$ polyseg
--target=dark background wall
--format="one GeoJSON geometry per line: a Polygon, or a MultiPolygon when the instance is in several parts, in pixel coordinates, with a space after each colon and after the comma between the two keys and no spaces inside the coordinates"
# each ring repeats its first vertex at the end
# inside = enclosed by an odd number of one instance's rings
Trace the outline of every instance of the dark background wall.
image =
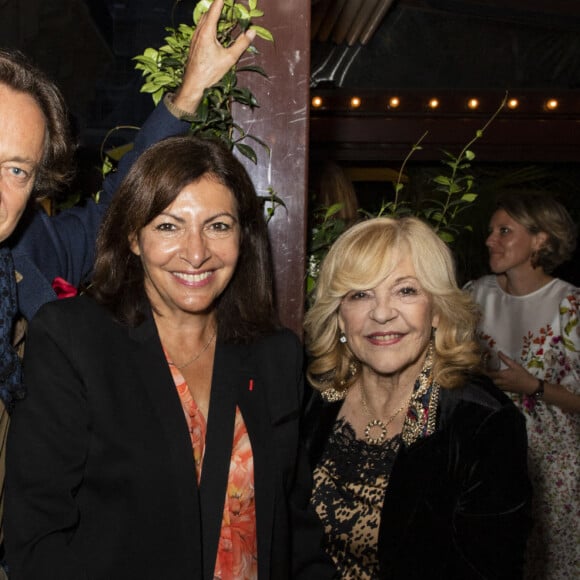
{"type": "MultiPolygon", "coordinates": [[[[257,84],[261,107],[255,116],[240,117],[257,124],[265,138],[276,145],[274,159],[255,168],[253,178],[261,194],[272,185],[287,203],[287,213],[278,212],[271,224],[283,317],[294,329],[300,329],[307,203],[304,183],[306,171],[316,174],[318,159],[330,156],[360,168],[386,166],[396,169],[412,145],[428,126],[431,132],[416,161],[438,163],[441,147],[455,151],[487,119],[504,90],[518,91],[528,111],[500,117],[476,148],[478,166],[487,174],[498,170],[505,161],[542,164],[548,181],[564,182],[572,206],[580,207],[580,195],[576,190],[580,152],[580,4],[575,0],[394,0],[373,36],[364,44],[322,39],[316,30],[310,30],[310,8],[314,23],[317,11],[331,10],[351,0],[260,0],[266,15],[264,25],[275,32],[276,45],[265,47],[265,66],[272,78],[257,84]],[[491,109],[472,114],[455,109],[427,115],[424,108],[365,110],[351,111],[339,104],[334,110],[314,111],[308,107],[308,91],[322,91],[337,103],[362,90],[383,97],[396,91],[419,104],[421,91],[441,90],[446,102],[458,102],[473,89],[493,93],[491,109]],[[558,93],[565,108],[552,116],[538,110],[534,101],[541,92],[558,93]]],[[[194,0],[21,0],[0,0],[0,45],[21,48],[61,86],[78,129],[81,165],[94,171],[77,185],[86,194],[100,187],[99,150],[105,136],[115,126],[140,125],[153,106],[150,96],[138,93],[142,80],[131,59],[149,46],[162,45],[166,26],[191,21],[194,0]]],[[[107,140],[108,147],[132,140],[133,131],[119,131],[107,140]]],[[[474,257],[481,254],[480,239],[470,241],[474,257]]],[[[385,0],[356,0],[363,9],[385,0]]],[[[486,208],[479,217],[485,231],[486,208]]],[[[576,274],[580,268],[574,263],[567,268],[576,274]]]]}

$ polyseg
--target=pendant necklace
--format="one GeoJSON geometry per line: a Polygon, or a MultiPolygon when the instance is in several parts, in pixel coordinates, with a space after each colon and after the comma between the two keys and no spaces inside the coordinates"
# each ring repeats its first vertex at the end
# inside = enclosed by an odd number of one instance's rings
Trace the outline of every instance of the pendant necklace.
{"type": "Polygon", "coordinates": [[[366,426],[364,431],[366,443],[373,445],[381,445],[387,438],[388,431],[387,430],[388,425],[394,420],[403,409],[407,408],[413,395],[407,400],[389,417],[382,419],[373,418],[373,414],[371,413],[367,403],[362,383],[359,383],[362,407],[366,415],[371,419],[366,426]],[[372,436],[374,432],[376,436],[372,436]]]}
{"type": "Polygon", "coordinates": [[[216,336],[217,330],[214,330],[208,341],[198,353],[192,358],[188,361],[181,365],[177,365],[174,361],[173,363],[176,368],[181,371],[187,367],[200,358],[203,353],[208,349],[210,345],[213,341],[216,336]]]}

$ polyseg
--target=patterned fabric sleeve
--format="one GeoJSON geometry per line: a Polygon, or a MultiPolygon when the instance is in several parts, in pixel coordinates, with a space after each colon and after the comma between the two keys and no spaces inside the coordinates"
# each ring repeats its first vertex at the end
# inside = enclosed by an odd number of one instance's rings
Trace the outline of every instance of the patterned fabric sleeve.
{"type": "Polygon", "coordinates": [[[559,382],[564,385],[572,392],[576,394],[580,394],[580,289],[576,289],[566,296],[560,305],[561,328],[562,332],[561,339],[563,344],[564,360],[559,362],[559,382]]]}

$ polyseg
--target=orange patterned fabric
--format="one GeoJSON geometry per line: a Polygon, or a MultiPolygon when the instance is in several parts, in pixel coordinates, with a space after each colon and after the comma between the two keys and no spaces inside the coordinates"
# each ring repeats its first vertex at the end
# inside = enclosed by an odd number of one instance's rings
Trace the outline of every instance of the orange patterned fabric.
{"type": "MultiPolygon", "coordinates": [[[[236,409],[233,445],[216,563],[214,573],[214,580],[255,580],[257,576],[257,550],[253,458],[249,437],[240,409],[236,409]]],[[[206,419],[197,406],[181,373],[168,358],[169,364],[189,429],[196,468],[198,483],[201,475],[207,428],[206,419]]]]}

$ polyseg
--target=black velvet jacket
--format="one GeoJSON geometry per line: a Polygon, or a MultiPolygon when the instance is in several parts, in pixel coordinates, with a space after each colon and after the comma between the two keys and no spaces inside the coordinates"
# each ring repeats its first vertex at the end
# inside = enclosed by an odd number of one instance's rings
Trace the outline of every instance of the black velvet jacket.
{"type": "MultiPolygon", "coordinates": [[[[524,418],[510,400],[484,376],[470,376],[463,388],[441,389],[436,431],[431,436],[418,440],[408,447],[402,444],[393,467],[381,515],[378,552],[381,578],[402,580],[434,578],[448,580],[493,579],[521,579],[526,541],[531,521],[529,517],[531,494],[526,462],[527,442],[524,418]]],[[[307,407],[306,420],[311,466],[315,466],[322,456],[328,435],[343,403],[327,403],[315,392],[307,407]]]]}

